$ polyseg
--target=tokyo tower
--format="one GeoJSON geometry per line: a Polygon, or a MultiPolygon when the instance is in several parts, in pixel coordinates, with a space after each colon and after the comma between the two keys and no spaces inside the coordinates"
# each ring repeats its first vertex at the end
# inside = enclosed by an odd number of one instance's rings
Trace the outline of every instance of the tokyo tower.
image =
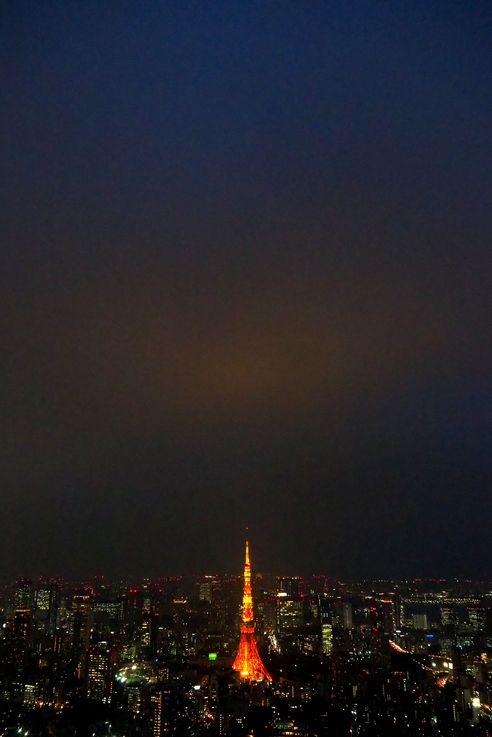
{"type": "Polygon", "coordinates": [[[233,664],[233,669],[239,672],[240,680],[259,681],[265,680],[271,682],[272,680],[263,663],[258,652],[256,641],[254,633],[255,625],[253,618],[253,608],[251,584],[251,572],[248,541],[246,540],[245,562],[244,569],[244,582],[242,612],[242,618],[240,630],[240,640],[237,654],[233,664]]]}

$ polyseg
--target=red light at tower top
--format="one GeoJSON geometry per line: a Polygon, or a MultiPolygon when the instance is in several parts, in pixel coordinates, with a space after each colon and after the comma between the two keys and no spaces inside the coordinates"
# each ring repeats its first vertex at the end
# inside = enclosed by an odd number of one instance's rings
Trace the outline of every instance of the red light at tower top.
{"type": "Polygon", "coordinates": [[[272,679],[265,667],[258,652],[256,640],[254,634],[255,626],[253,616],[253,608],[251,584],[251,570],[249,554],[249,545],[246,539],[245,563],[244,568],[244,582],[242,612],[242,618],[240,630],[240,640],[237,654],[233,664],[233,669],[239,672],[241,680],[260,681],[265,680],[271,682],[272,679]]]}

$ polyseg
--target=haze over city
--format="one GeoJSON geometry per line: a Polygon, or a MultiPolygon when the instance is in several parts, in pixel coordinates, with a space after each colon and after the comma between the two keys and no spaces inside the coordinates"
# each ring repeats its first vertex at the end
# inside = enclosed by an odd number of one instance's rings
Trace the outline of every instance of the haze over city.
{"type": "Polygon", "coordinates": [[[480,576],[490,575],[492,397],[491,358],[491,6],[486,2],[231,3],[25,2],[4,3],[1,12],[3,197],[0,277],[2,308],[1,568],[4,575],[144,575],[241,571],[243,526],[250,525],[256,570],[272,573],[322,573],[333,577],[480,576]]]}

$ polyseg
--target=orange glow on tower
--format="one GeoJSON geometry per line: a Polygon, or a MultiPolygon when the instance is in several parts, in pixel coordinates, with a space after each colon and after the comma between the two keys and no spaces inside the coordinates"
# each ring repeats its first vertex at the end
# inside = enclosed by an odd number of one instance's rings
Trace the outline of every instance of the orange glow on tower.
{"type": "Polygon", "coordinates": [[[239,672],[241,680],[250,680],[257,681],[266,680],[271,682],[272,678],[267,671],[259,655],[254,634],[255,626],[253,616],[253,608],[251,584],[251,572],[248,541],[246,540],[245,562],[244,569],[244,582],[242,612],[242,618],[240,630],[240,640],[237,654],[233,664],[233,669],[239,672]]]}

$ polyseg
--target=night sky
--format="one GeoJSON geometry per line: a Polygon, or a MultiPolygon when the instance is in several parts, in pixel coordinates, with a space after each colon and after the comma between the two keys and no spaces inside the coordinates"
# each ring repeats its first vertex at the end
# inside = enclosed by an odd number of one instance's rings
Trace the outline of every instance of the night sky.
{"type": "Polygon", "coordinates": [[[243,527],[249,524],[253,567],[270,573],[320,573],[342,577],[492,575],[492,6],[490,1],[206,1],[4,0],[0,13],[1,105],[1,339],[0,574],[145,575],[241,570],[243,527]]]}

